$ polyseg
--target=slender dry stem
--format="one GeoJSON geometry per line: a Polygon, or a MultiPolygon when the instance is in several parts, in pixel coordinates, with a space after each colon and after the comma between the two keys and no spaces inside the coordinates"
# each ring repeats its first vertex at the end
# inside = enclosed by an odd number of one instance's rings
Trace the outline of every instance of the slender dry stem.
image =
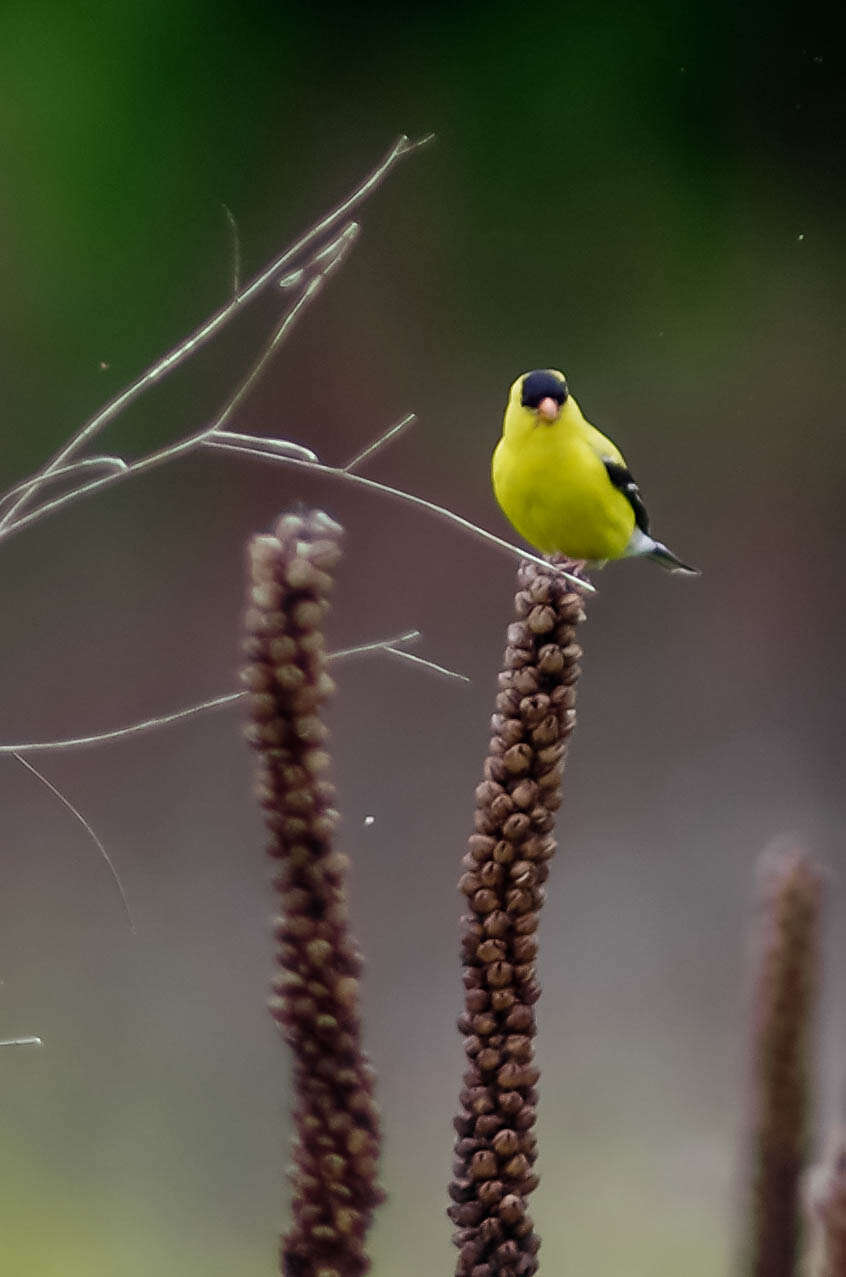
{"type": "Polygon", "coordinates": [[[88,820],[63,792],[40,771],[17,751],[12,751],[12,757],[35,777],[64,807],[78,822],[92,841],[110,873],[117,889],[126,917],[130,931],[135,932],[135,925],[126,892],[115,864],[103,843],[88,820]]]}
{"type": "Polygon", "coordinates": [[[575,726],[575,685],[580,672],[576,627],[583,618],[582,595],[553,567],[526,563],[519,568],[514,622],[510,625],[483,779],[476,792],[475,832],[470,839],[460,888],[469,903],[461,938],[466,1001],[459,1024],[469,1062],[461,1092],[450,1216],[457,1225],[458,1277],[523,1277],[536,1271],[539,1240],[527,1210],[527,1199],[538,1182],[534,1170],[538,1068],[534,1065],[535,1005],[540,993],[535,964],[539,915],[555,841],[552,835],[569,735],[575,726]]]}
{"type": "MultiPolygon", "coordinates": [[[[0,756],[40,752],[52,752],[100,745],[139,735],[222,708],[230,707],[248,694],[242,690],[209,698],[178,710],[118,728],[81,737],[14,743],[0,743],[0,756]]],[[[464,682],[471,682],[468,677],[439,663],[412,654],[403,650],[404,645],[417,641],[422,637],[420,630],[411,630],[395,636],[363,643],[328,653],[327,660],[335,661],[375,652],[387,653],[442,676],[464,682]]]]}
{"type": "MultiPolygon", "coordinates": [[[[17,514],[18,510],[31,498],[39,495],[52,481],[60,457],[70,455],[66,449],[39,473],[18,486],[20,494],[0,520],[0,540],[5,540],[46,517],[68,506],[80,498],[158,467],[195,450],[204,443],[216,437],[228,438],[225,425],[254,387],[275,352],[291,331],[303,312],[312,302],[353,245],[358,232],[357,223],[350,223],[331,243],[313,256],[303,269],[304,283],[293,300],[287,305],[273,332],[250,369],[211,423],[190,435],[133,461],[98,478],[85,481],[53,499],[41,501],[29,513],[17,514]]],[[[287,450],[303,456],[302,446],[284,441],[287,450]]]]}
{"type": "Polygon", "coordinates": [[[162,357],[135,381],[108,403],[76,432],[42,468],[34,478],[37,482],[19,496],[0,518],[0,531],[11,526],[23,526],[24,520],[16,520],[15,516],[28,497],[36,492],[40,482],[83,448],[131,403],[190,356],[226,325],[241,308],[286,271],[300,268],[306,255],[319,259],[321,245],[336,229],[349,221],[351,215],[379,186],[397,162],[429,141],[429,136],[413,143],[403,134],[382,160],[351,194],[271,262],[224,306],[218,310],[178,346],[162,357]]]}
{"type": "Polygon", "coordinates": [[[202,446],[238,453],[252,458],[288,465],[326,475],[388,497],[426,512],[468,533],[481,542],[500,549],[513,558],[530,562],[549,571],[551,565],[555,573],[587,595],[595,592],[595,588],[588,580],[580,579],[575,570],[577,565],[572,563],[565,568],[566,559],[550,564],[549,560],[499,537],[451,510],[419,496],[352,472],[347,468],[342,468],[278,453],[263,446],[264,441],[256,436],[254,443],[248,446],[232,441],[225,430],[202,438],[202,446]]]}

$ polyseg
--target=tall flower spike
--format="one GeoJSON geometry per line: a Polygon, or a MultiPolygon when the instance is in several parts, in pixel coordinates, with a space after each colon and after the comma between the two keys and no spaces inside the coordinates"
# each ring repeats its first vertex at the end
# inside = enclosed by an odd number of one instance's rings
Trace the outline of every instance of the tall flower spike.
{"type": "Polygon", "coordinates": [[[540,992],[535,969],[539,915],[555,841],[552,836],[568,739],[575,725],[575,686],[580,670],[575,628],[584,617],[581,593],[551,569],[524,562],[519,569],[514,621],[509,628],[483,779],[476,792],[475,826],[459,885],[470,908],[462,920],[462,959],[466,999],[459,1025],[469,1063],[460,1097],[450,1218],[457,1225],[458,1277],[523,1277],[536,1271],[539,1240],[527,1211],[527,1198],[537,1184],[535,1134],[538,1070],[533,1063],[534,1007],[540,992]]]}
{"type": "Polygon", "coordinates": [[[762,862],[760,950],[753,994],[751,1176],[751,1207],[748,1272],[754,1277],[793,1277],[798,1268],[801,1214],[800,1185],[807,1149],[809,1125],[809,1039],[818,982],[821,875],[814,861],[802,851],[768,852],[762,862]]]}
{"type": "Polygon", "coordinates": [[[376,1178],[380,1126],[373,1098],[373,1075],[362,1049],[358,978],[362,961],[349,930],[344,880],[347,858],[332,848],[337,815],[327,747],[328,731],[319,712],[334,686],[327,673],[323,627],[340,550],[341,528],[321,512],[280,517],[272,536],[255,536],[249,546],[250,581],[244,647],[249,662],[242,675],[249,692],[251,722],[246,733],[258,756],[256,791],[269,833],[268,851],[277,866],[273,879],[280,915],[274,919],[277,971],[270,1008],[294,1054],[294,1113],[293,1222],[280,1247],[281,1272],[287,1277],[357,1277],[370,1269],[364,1238],[381,1195],[376,1178]]]}

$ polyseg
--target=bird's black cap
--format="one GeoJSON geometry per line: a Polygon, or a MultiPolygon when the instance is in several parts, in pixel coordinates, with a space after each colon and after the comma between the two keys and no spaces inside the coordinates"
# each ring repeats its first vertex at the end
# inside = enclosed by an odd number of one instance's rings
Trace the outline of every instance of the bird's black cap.
{"type": "Polygon", "coordinates": [[[525,375],[523,379],[521,397],[521,405],[530,408],[537,408],[543,399],[552,398],[559,404],[563,404],[568,396],[568,389],[565,381],[554,373],[548,370],[535,370],[525,375]]]}

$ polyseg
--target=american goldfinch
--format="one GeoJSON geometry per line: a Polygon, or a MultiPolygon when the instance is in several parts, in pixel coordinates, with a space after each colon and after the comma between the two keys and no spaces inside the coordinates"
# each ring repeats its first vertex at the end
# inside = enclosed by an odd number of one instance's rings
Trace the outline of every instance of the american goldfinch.
{"type": "Polygon", "coordinates": [[[585,420],[561,372],[550,369],[530,371],[517,378],[510,389],[501,438],[492,457],[493,490],[501,509],[517,531],[542,554],[561,553],[572,559],[600,566],[609,560],[627,557],[650,557],[670,571],[698,574],[650,535],[648,517],[639,490],[617,446],[585,420]]]}

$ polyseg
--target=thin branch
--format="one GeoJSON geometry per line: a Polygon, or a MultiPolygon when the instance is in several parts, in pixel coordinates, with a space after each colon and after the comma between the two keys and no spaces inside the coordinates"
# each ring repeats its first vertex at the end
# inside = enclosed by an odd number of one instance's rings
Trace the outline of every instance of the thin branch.
{"type": "Polygon", "coordinates": [[[423,666],[438,674],[470,684],[472,680],[467,676],[444,666],[392,646],[388,645],[384,650],[406,661],[423,666]]]}
{"type": "MultiPolygon", "coordinates": [[[[130,464],[125,471],[111,474],[84,484],[59,497],[40,505],[30,513],[23,515],[6,525],[0,519],[0,541],[6,541],[22,530],[39,522],[44,518],[82,497],[111,486],[120,481],[155,468],[193,450],[210,436],[210,427],[204,428],[174,444],[170,444],[130,464]]],[[[37,479],[39,487],[48,478],[45,474],[37,479]]]]}
{"type": "Polygon", "coordinates": [[[103,455],[85,459],[53,470],[49,475],[35,475],[7,490],[0,498],[0,506],[14,496],[45,486],[56,479],[65,478],[80,471],[96,468],[124,472],[129,469],[128,464],[118,456],[103,455]]]}
{"type": "Polygon", "coordinates": [[[42,1047],[43,1041],[40,1037],[34,1036],[23,1037],[0,1040],[0,1047],[31,1046],[42,1047]]]}
{"type": "MultiPolygon", "coordinates": [[[[225,325],[247,302],[251,300],[272,280],[279,277],[297,259],[341,225],[348,221],[351,213],[375,191],[398,161],[429,141],[429,136],[413,143],[403,134],[379,164],[349,196],[312,227],[291,246],[271,261],[244,290],[202,324],[185,340],[153,364],[134,382],[109,402],[74,434],[44,466],[40,472],[42,476],[50,473],[78,451],[124,409],[152,385],[183,362],[225,325]]],[[[28,497],[23,493],[0,520],[0,530],[8,527],[17,511],[28,497]]]]}
{"type": "Polygon", "coordinates": [[[234,441],[246,448],[251,448],[265,446],[267,450],[277,452],[284,455],[289,455],[308,461],[319,462],[319,457],[313,450],[295,442],[271,437],[267,438],[235,432],[228,429],[214,432],[229,440],[234,441]]]}
{"type": "MultiPolygon", "coordinates": [[[[29,514],[21,516],[10,526],[3,527],[0,519],[0,541],[5,540],[76,500],[126,478],[148,471],[191,451],[201,445],[302,467],[357,484],[422,509],[520,560],[545,565],[547,561],[529,550],[515,545],[491,533],[454,512],[416,495],[318,461],[282,454],[291,450],[299,450],[301,446],[278,439],[238,435],[227,430],[219,430],[214,426],[203,428],[180,442],[165,447],[131,464],[125,471],[95,480],[40,506],[29,514]]],[[[589,581],[556,567],[558,573],[589,595],[597,590],[589,581]]]]}
{"type": "Polygon", "coordinates": [[[315,263],[319,260],[323,263],[319,272],[308,280],[298,298],[287,310],[277,325],[259,357],[209,429],[209,434],[222,429],[235,410],[251,391],[278,347],[285,339],[301,313],[316,296],[332,273],[343,261],[357,238],[360,228],[358,223],[350,222],[328,248],[314,258],[315,263]]]}
{"type": "Polygon", "coordinates": [[[342,468],[345,472],[350,473],[355,469],[366,459],[370,457],[417,420],[415,413],[409,413],[397,423],[391,427],[381,436],[356,455],[342,468]]]}
{"type": "MultiPolygon", "coordinates": [[[[419,496],[324,463],[309,462],[290,457],[263,451],[260,446],[245,448],[229,442],[222,434],[203,439],[204,446],[223,449],[302,468],[321,473],[359,485],[427,511],[431,514],[468,532],[483,542],[495,546],[521,561],[527,561],[548,568],[551,564],[542,557],[502,539],[450,510],[419,496]]],[[[554,570],[566,580],[586,593],[596,593],[595,587],[588,581],[553,563],[554,570]]]]}
{"type": "Polygon", "coordinates": [[[134,922],[124,888],[115,865],[102,842],[88,821],[69,799],[50,781],[18,752],[13,752],[13,757],[49,790],[83,827],[95,845],[106,864],[118,890],[131,932],[135,932],[134,922]]]}
{"type": "MultiPolygon", "coordinates": [[[[97,745],[141,734],[210,711],[229,706],[241,700],[247,695],[247,691],[236,691],[205,700],[179,710],[120,728],[82,737],[12,744],[0,744],[0,753],[15,756],[26,753],[49,752],[97,745]]],[[[328,653],[327,659],[331,661],[376,651],[387,651],[410,660],[410,655],[399,650],[399,645],[413,642],[421,637],[420,631],[412,630],[399,635],[328,653]]],[[[414,658],[416,662],[439,672],[463,679],[463,676],[422,658],[414,658]]],[[[30,766],[21,758],[25,766],[30,766]]]]}
{"type": "Polygon", "coordinates": [[[365,644],[331,653],[328,660],[337,660],[348,656],[359,655],[377,651],[383,651],[429,669],[436,673],[468,683],[472,682],[468,677],[440,664],[407,652],[401,649],[400,645],[415,642],[422,637],[421,631],[413,630],[393,638],[365,644]]]}
{"type": "Polygon", "coordinates": [[[233,299],[237,299],[240,289],[241,267],[241,252],[240,237],[237,222],[231,210],[226,203],[220,202],[230,230],[232,242],[232,291],[233,299]]]}
{"type": "MultiPolygon", "coordinates": [[[[5,527],[0,519],[0,542],[82,497],[106,487],[117,481],[154,468],[202,445],[310,469],[357,484],[425,510],[518,559],[544,566],[547,560],[529,550],[506,541],[450,510],[416,495],[353,473],[348,469],[320,463],[312,452],[298,444],[272,438],[246,436],[218,428],[218,423],[227,411],[226,407],[216,422],[175,444],[169,445],[129,465],[125,471],[95,480],[40,506],[36,510],[5,527]],[[309,453],[309,457],[283,455],[292,451],[302,450],[309,453]]],[[[557,573],[589,595],[597,590],[587,579],[576,576],[555,564],[557,573]]],[[[255,368],[247,378],[252,383],[255,368]]],[[[295,305],[300,306],[304,300],[302,296],[295,305]]],[[[272,341],[278,341],[278,330],[272,341]]],[[[265,355],[258,361],[263,364],[265,355]]]]}
{"type": "MultiPolygon", "coordinates": [[[[357,224],[351,222],[336,239],[319,254],[322,265],[319,273],[313,276],[298,298],[286,310],[256,362],[213,422],[190,436],[133,462],[120,472],[111,474],[89,482],[39,506],[34,510],[4,526],[4,520],[0,519],[0,540],[7,539],[25,527],[30,526],[81,497],[106,487],[116,482],[158,466],[192,450],[218,432],[223,436],[227,434],[222,428],[234,410],[252,388],[277,347],[288,334],[302,311],[314,298],[333,271],[341,262],[354,241],[357,233],[357,224]]],[[[32,490],[46,483],[55,471],[36,476],[29,482],[32,490]]],[[[284,441],[273,441],[277,447],[284,441]]],[[[299,451],[300,445],[290,445],[299,451]]]]}
{"type": "MultiPolygon", "coordinates": [[[[24,501],[56,475],[100,461],[95,458],[66,467],[59,465],[151,384],[185,358],[216,331],[230,316],[297,255],[345,220],[346,215],[375,189],[398,159],[430,141],[430,135],[413,144],[403,135],[382,162],[356,191],[252,281],[251,285],[91,419],[38,473],[5,495],[19,497],[0,520],[0,539],[4,539],[74,502],[113,483],[153,468],[203,445],[313,468],[359,484],[432,513],[517,558],[543,565],[544,559],[498,537],[449,510],[423,498],[352,473],[353,469],[413,422],[414,414],[409,414],[341,468],[320,464],[312,451],[295,442],[254,437],[224,430],[223,426],[250,389],[304,307],[309,303],[333,269],[340,263],[357,232],[357,224],[348,222],[338,236],[313,254],[309,265],[325,262],[320,274],[312,278],[280,321],[262,355],[213,423],[190,436],[127,465],[116,457],[112,463],[122,467],[118,472],[90,481],[14,520],[14,515],[24,501]]],[[[596,592],[591,584],[558,568],[559,573],[589,593],[596,592]]],[[[286,286],[294,281],[292,274],[278,281],[286,286]]],[[[294,273],[298,282],[305,276],[304,268],[294,273]]]]}
{"type": "Polygon", "coordinates": [[[247,693],[239,691],[222,695],[169,714],[162,715],[125,727],[82,737],[42,742],[31,742],[9,745],[0,745],[0,754],[17,754],[52,751],[96,745],[131,736],[181,720],[191,717],[201,712],[221,708],[243,698],[247,693]]]}
{"type": "Polygon", "coordinates": [[[401,644],[415,642],[422,637],[421,632],[417,630],[412,630],[395,637],[361,644],[330,653],[328,659],[337,661],[345,658],[396,647],[401,644]]]}

